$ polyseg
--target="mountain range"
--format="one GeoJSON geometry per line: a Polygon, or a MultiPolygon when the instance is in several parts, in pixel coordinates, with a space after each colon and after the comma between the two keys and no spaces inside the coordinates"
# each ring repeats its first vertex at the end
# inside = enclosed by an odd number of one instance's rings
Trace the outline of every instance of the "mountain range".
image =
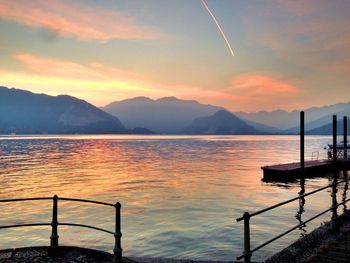
{"type": "MultiPolygon", "coordinates": [[[[146,97],[138,97],[130,99],[124,100],[111,103],[101,109],[119,118],[127,127],[131,128],[139,126],[145,127],[158,133],[171,134],[178,134],[187,133],[189,125],[194,125],[193,122],[196,118],[208,117],[213,115],[220,110],[226,110],[222,107],[204,104],[191,100],[183,100],[172,97],[167,97],[156,100],[153,100],[146,97]]],[[[290,112],[282,110],[276,110],[271,112],[261,111],[253,113],[237,112],[230,113],[236,117],[243,121],[261,134],[299,134],[299,124],[300,112],[296,110],[290,112]]],[[[305,128],[308,133],[317,134],[327,134],[327,128],[325,127],[331,123],[333,113],[341,117],[350,114],[350,102],[348,103],[341,103],[319,107],[313,107],[305,110],[306,121],[305,128]]]]}
{"type": "Polygon", "coordinates": [[[209,116],[224,108],[210,105],[201,104],[193,100],[180,100],[174,97],[167,97],[156,100],[153,100],[146,97],[138,97],[111,103],[101,109],[110,114],[116,116],[129,128],[144,127],[159,133],[166,134],[176,134],[183,133],[184,129],[191,124],[194,119],[200,117],[209,116]]]}
{"type": "MultiPolygon", "coordinates": [[[[0,87],[0,134],[7,134],[13,133],[22,134],[74,134],[78,133],[89,134],[103,134],[110,133],[114,134],[127,133],[134,133],[133,130],[126,129],[124,125],[120,122],[118,118],[108,114],[85,101],[66,95],[54,96],[50,96],[43,94],[35,94],[28,91],[16,89],[9,89],[5,87],[0,87]]],[[[148,134],[148,130],[141,130],[148,134]]],[[[136,132],[140,132],[140,129],[136,129],[136,132]]]]}
{"type": "Polygon", "coordinates": [[[246,134],[257,134],[261,133],[251,126],[246,123],[242,120],[231,113],[225,110],[220,110],[211,116],[205,117],[200,117],[193,120],[192,122],[184,131],[185,134],[205,134],[224,135],[228,135],[237,134],[241,135],[246,134]]]}
{"type": "MultiPolygon", "coordinates": [[[[299,132],[299,120],[300,116],[299,111],[295,110],[290,112],[282,110],[277,110],[269,112],[265,111],[261,111],[253,113],[235,112],[234,114],[239,117],[245,120],[250,121],[261,123],[272,127],[277,128],[283,133],[290,134],[294,134],[299,132]]],[[[346,103],[341,103],[319,107],[314,107],[304,110],[305,114],[305,129],[309,131],[313,130],[322,126],[329,124],[332,119],[332,115],[336,114],[341,117],[350,114],[350,102],[346,103]]]]}
{"type": "MultiPolygon", "coordinates": [[[[236,112],[232,113],[222,107],[199,103],[194,100],[183,100],[172,97],[166,97],[155,100],[145,97],[138,97],[111,103],[104,107],[98,108],[83,100],[66,95],[50,96],[12,88],[0,87],[0,134],[7,134],[13,133],[22,134],[107,134],[148,134],[152,133],[169,134],[297,134],[299,130],[299,111],[293,111],[289,112],[281,110],[269,112],[263,111],[252,113],[236,112]]],[[[307,134],[330,134],[332,115],[336,114],[340,117],[350,115],[350,103],[340,103],[317,108],[313,107],[305,110],[306,122],[305,126],[307,134]]],[[[338,131],[342,132],[342,125],[339,121],[338,131]]]]}

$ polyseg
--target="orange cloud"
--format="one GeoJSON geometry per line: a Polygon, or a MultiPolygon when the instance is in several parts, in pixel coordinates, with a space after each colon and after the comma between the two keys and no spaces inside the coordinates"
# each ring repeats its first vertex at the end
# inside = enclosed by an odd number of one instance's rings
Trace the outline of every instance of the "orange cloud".
{"type": "Polygon", "coordinates": [[[202,102],[222,106],[233,111],[245,111],[250,112],[262,110],[273,110],[280,108],[290,110],[294,110],[299,101],[295,101],[301,97],[299,97],[300,91],[296,85],[288,81],[262,74],[249,74],[245,75],[242,75],[232,80],[231,85],[225,88],[220,89],[216,88],[207,90],[194,87],[190,90],[181,94],[181,98],[191,99],[196,98],[202,102]]]}
{"type": "Polygon", "coordinates": [[[300,93],[298,87],[288,81],[262,74],[241,75],[234,79],[229,87],[206,89],[181,83],[172,85],[156,82],[144,76],[108,65],[97,62],[92,62],[84,64],[65,60],[60,60],[38,56],[26,53],[13,55],[25,67],[23,72],[16,72],[0,71],[0,84],[28,89],[34,92],[43,92],[52,95],[67,94],[81,98],[100,106],[104,105],[113,101],[138,96],[145,96],[156,98],[167,96],[175,96],[186,99],[195,99],[205,103],[219,105],[234,111],[272,110],[278,107],[292,109],[296,103],[292,100],[300,93]]]}
{"type": "Polygon", "coordinates": [[[63,60],[56,60],[40,57],[25,53],[21,53],[14,56],[14,58],[24,64],[30,70],[41,75],[61,77],[73,79],[92,79],[97,80],[103,78],[103,76],[97,72],[83,65],[74,62],[63,60]]]}
{"type": "Polygon", "coordinates": [[[97,7],[88,6],[76,1],[40,0],[33,0],[29,1],[23,0],[0,0],[0,17],[4,19],[12,21],[32,27],[46,28],[61,35],[72,35],[83,40],[91,40],[107,41],[113,39],[129,39],[133,40],[140,39],[156,39],[162,36],[160,32],[147,26],[139,24],[132,16],[124,12],[97,7]]]}
{"type": "Polygon", "coordinates": [[[85,64],[64,60],[49,58],[26,53],[21,53],[13,56],[17,61],[22,63],[25,67],[27,72],[29,71],[42,77],[52,77],[61,79],[79,81],[109,82],[112,83],[112,82],[127,83],[131,90],[133,86],[136,89],[143,87],[151,87],[155,90],[164,89],[164,85],[155,82],[145,76],[109,65],[96,62],[92,62],[85,64]]]}
{"type": "Polygon", "coordinates": [[[253,111],[262,109],[271,110],[278,108],[283,108],[283,109],[292,107],[296,104],[294,100],[299,93],[298,87],[293,84],[283,80],[269,76],[260,74],[252,74],[250,75],[243,75],[238,77],[233,80],[231,85],[225,89],[226,93],[234,97],[232,102],[237,110],[253,111]]]}
{"type": "Polygon", "coordinates": [[[146,76],[108,65],[96,62],[92,62],[84,64],[70,61],[48,58],[26,53],[21,53],[13,56],[15,60],[21,63],[24,67],[21,71],[13,72],[0,69],[0,82],[3,85],[27,89],[34,92],[45,93],[52,95],[67,94],[84,99],[98,106],[102,106],[113,101],[138,96],[148,96],[153,98],[157,98],[165,96],[181,96],[193,90],[199,90],[198,88],[187,85],[178,84],[169,85],[162,83],[156,82],[146,76]]]}
{"type": "Polygon", "coordinates": [[[273,95],[282,94],[288,95],[296,93],[298,89],[293,85],[275,78],[269,76],[256,74],[254,75],[244,75],[237,78],[233,80],[232,85],[229,89],[235,93],[242,95],[245,94],[264,95],[273,95]]]}

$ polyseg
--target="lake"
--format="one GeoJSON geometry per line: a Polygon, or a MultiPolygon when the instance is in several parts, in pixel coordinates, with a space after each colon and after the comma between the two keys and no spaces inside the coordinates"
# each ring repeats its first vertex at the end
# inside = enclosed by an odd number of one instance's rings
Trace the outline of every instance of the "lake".
{"type": "MultiPolygon", "coordinates": [[[[155,136],[109,135],[83,136],[0,136],[0,199],[51,196],[91,199],[114,203],[118,200],[122,205],[122,247],[126,256],[135,256],[222,260],[234,260],[243,250],[243,222],[237,223],[235,219],[246,211],[253,212],[281,201],[296,197],[300,189],[300,183],[265,183],[261,181],[262,176],[261,165],[298,161],[299,155],[299,136],[155,136]]],[[[251,234],[252,248],[298,224],[299,201],[292,203],[253,218],[251,222],[251,234]]],[[[114,230],[114,208],[96,206],[89,204],[59,201],[59,221],[89,224],[114,230]]],[[[34,202],[0,204],[0,224],[51,222],[52,201],[32,201],[34,202]]],[[[60,226],[59,230],[60,244],[73,245],[111,251],[114,245],[113,236],[89,229],[60,226]]],[[[49,245],[50,227],[6,229],[0,231],[1,248],[49,245]]],[[[303,234],[310,231],[331,217],[329,213],[319,219],[275,242],[254,254],[253,259],[264,259],[290,244],[303,234]]],[[[330,191],[323,191],[307,198],[301,217],[307,219],[331,206],[330,191]]],[[[313,152],[319,151],[320,158],[325,157],[324,145],[332,140],[329,136],[306,136],[306,159],[310,159],[313,152]]],[[[305,180],[305,192],[330,184],[330,179],[325,177],[305,180]]],[[[346,194],[341,188],[338,192],[338,201],[346,194]]]]}

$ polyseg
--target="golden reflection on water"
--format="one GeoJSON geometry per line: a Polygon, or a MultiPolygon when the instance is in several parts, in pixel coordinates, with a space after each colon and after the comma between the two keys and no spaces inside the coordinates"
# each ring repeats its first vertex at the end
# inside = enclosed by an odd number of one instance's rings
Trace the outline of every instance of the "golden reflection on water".
{"type": "MultiPolygon", "coordinates": [[[[65,197],[91,199],[114,203],[118,201],[122,203],[123,248],[127,255],[222,260],[231,260],[242,251],[242,226],[234,220],[245,211],[251,212],[296,196],[300,190],[298,183],[284,184],[268,184],[261,182],[261,165],[298,161],[298,136],[159,136],[100,135],[96,136],[0,136],[0,199],[59,195],[65,197]]],[[[296,202],[252,220],[252,242],[254,246],[298,223],[296,215],[300,205],[296,202]]],[[[59,206],[59,221],[91,224],[113,230],[113,209],[91,205],[60,201],[59,206]]],[[[51,202],[28,202],[6,205],[0,204],[0,223],[50,222],[51,202]]],[[[113,239],[105,234],[85,229],[60,227],[60,242],[107,250],[113,249],[113,239]]],[[[1,248],[16,246],[45,245],[49,242],[49,228],[0,230],[1,248]]],[[[302,218],[308,218],[320,211],[326,209],[325,204],[330,204],[330,193],[324,192],[306,200],[302,218]]],[[[257,254],[257,257],[265,257],[289,244],[301,234],[301,229],[277,244],[273,244],[257,254]]],[[[323,145],[330,141],[329,137],[313,136],[306,139],[307,158],[313,150],[323,152],[323,145]]],[[[306,192],[329,183],[328,179],[317,178],[305,181],[306,192]]],[[[318,225],[320,221],[309,225],[310,229],[318,225]]],[[[339,190],[339,201],[342,194],[339,190]]]]}

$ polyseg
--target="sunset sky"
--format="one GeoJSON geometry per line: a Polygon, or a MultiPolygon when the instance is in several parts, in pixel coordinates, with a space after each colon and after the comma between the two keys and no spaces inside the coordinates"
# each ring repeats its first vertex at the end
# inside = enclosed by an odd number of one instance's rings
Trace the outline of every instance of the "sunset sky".
{"type": "Polygon", "coordinates": [[[19,88],[52,95],[67,94],[84,99],[97,106],[104,106],[110,102],[138,96],[146,96],[154,99],[166,96],[175,96],[182,99],[194,99],[201,102],[222,106],[234,111],[249,111],[281,109],[290,110],[350,101],[350,0],[285,1],[231,0],[207,0],[208,7],[216,17],[233,48],[233,57],[214,22],[200,0],[77,0],[73,1],[43,0],[0,0],[0,85],[19,88]]]}

